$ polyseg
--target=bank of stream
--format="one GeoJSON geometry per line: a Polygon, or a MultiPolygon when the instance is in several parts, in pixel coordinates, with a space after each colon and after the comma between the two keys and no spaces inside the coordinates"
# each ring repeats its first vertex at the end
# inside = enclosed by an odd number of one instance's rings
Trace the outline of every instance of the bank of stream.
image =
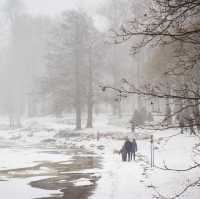
{"type": "MultiPolygon", "coordinates": [[[[13,198],[18,199],[29,199],[20,195],[15,195],[19,192],[15,192],[15,188],[24,189],[23,186],[29,187],[37,192],[37,190],[43,191],[47,191],[48,194],[44,197],[45,194],[35,194],[28,196],[32,199],[73,199],[84,199],[88,198],[95,189],[97,180],[100,178],[97,174],[99,169],[101,169],[101,156],[98,155],[91,151],[89,151],[84,148],[76,147],[72,149],[60,149],[52,147],[48,149],[40,145],[35,148],[38,154],[44,154],[53,156],[60,155],[66,156],[66,160],[58,161],[44,160],[34,161],[34,166],[30,166],[21,168],[7,169],[0,169],[0,186],[5,187],[4,190],[13,190],[13,198]],[[14,180],[17,183],[10,183],[14,180]],[[17,182],[21,180],[22,184],[17,182]]],[[[13,151],[22,151],[30,149],[32,151],[34,150],[33,146],[28,147],[24,148],[16,148],[13,146],[9,148],[13,151]]],[[[5,192],[3,196],[7,199],[11,199],[11,197],[5,197],[5,192]]],[[[8,195],[12,195],[11,193],[8,195]]]]}

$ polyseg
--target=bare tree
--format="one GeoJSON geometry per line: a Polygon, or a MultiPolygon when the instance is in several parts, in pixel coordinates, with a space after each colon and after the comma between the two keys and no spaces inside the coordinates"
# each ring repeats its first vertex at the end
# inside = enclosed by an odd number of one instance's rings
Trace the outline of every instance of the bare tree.
{"type": "MultiPolygon", "coordinates": [[[[198,0],[190,1],[155,0],[154,0],[149,10],[145,12],[143,16],[130,18],[125,24],[121,26],[120,30],[113,31],[114,33],[114,41],[117,43],[128,41],[133,41],[132,52],[136,53],[146,46],[149,50],[157,48],[158,49],[167,46],[176,49],[170,54],[173,62],[167,65],[161,76],[160,81],[155,84],[143,84],[139,89],[137,87],[127,80],[123,81],[131,87],[133,91],[128,90],[123,87],[116,90],[121,94],[126,95],[131,93],[133,94],[158,98],[168,101],[174,99],[181,101],[186,108],[189,104],[193,107],[195,103],[198,108],[199,93],[198,89],[194,89],[194,85],[199,88],[198,78],[193,75],[198,73],[199,63],[199,34],[200,34],[198,21],[199,17],[200,2],[198,0]],[[162,85],[163,79],[164,78],[170,79],[170,93],[169,90],[169,84],[162,85]],[[176,83],[178,82],[182,82],[182,84],[176,83]]],[[[195,119],[193,114],[192,120],[195,119]]]]}
{"type": "MultiPolygon", "coordinates": [[[[113,31],[113,38],[116,44],[128,41],[133,41],[131,51],[133,54],[137,53],[144,47],[150,50],[166,48],[167,47],[174,49],[170,57],[171,60],[166,65],[165,70],[160,73],[160,79],[154,82],[150,82],[139,87],[136,86],[126,79],[123,79],[124,87],[101,86],[103,91],[110,89],[116,91],[117,95],[124,96],[137,95],[151,99],[155,98],[171,102],[169,101],[177,102],[176,110],[167,112],[164,119],[156,125],[143,126],[142,128],[150,128],[159,130],[179,127],[179,124],[166,122],[168,119],[181,114],[184,117],[185,123],[183,127],[188,127],[192,130],[194,126],[199,127],[199,102],[200,98],[199,87],[199,74],[200,30],[200,26],[199,22],[200,16],[200,0],[185,0],[181,1],[175,0],[153,0],[150,8],[139,18],[131,18],[118,30],[113,31]],[[169,90],[169,86],[163,81],[166,78],[170,80],[170,93],[169,90]],[[127,85],[131,87],[133,90],[127,89],[127,85]]],[[[192,187],[199,186],[199,177],[198,179],[190,183],[181,191],[170,199],[180,198],[186,191],[192,187]]],[[[182,172],[200,167],[198,162],[192,167],[185,169],[177,169],[182,172]]],[[[168,198],[159,193],[155,187],[153,188],[157,193],[157,198],[168,198]]],[[[175,169],[170,169],[166,165],[160,169],[175,171],[175,169]]]]}

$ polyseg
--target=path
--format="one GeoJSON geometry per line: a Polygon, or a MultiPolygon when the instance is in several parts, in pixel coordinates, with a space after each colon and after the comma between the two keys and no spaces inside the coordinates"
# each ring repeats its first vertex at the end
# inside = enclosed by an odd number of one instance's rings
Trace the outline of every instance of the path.
{"type": "Polygon", "coordinates": [[[97,188],[93,195],[89,198],[92,199],[128,199],[138,199],[136,198],[144,199],[151,198],[152,194],[152,190],[147,188],[147,187],[144,182],[143,184],[145,178],[144,171],[144,164],[141,164],[141,160],[137,157],[136,161],[127,162],[123,162],[121,161],[121,157],[117,154],[113,154],[112,151],[113,146],[108,146],[108,151],[104,154],[108,154],[104,156],[104,168],[102,171],[102,177],[98,182],[97,188]]]}

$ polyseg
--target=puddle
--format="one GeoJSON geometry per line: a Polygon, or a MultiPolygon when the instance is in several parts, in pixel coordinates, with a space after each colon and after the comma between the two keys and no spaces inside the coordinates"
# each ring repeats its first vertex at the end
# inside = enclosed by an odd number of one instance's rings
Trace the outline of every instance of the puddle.
{"type": "MultiPolygon", "coordinates": [[[[44,149],[38,152],[38,156],[42,158],[38,161],[34,161],[34,166],[23,168],[12,169],[6,170],[0,170],[0,176],[4,177],[0,181],[0,192],[5,196],[2,198],[11,199],[28,199],[26,198],[35,199],[75,199],[86,199],[92,192],[96,186],[96,181],[100,178],[95,172],[96,170],[101,168],[101,158],[88,151],[84,149],[78,149],[57,151],[54,147],[54,149],[48,150],[44,149]],[[44,153],[50,156],[57,156],[62,155],[66,157],[66,161],[52,161],[53,159],[49,158],[49,161],[42,161],[43,155],[40,153],[44,153]],[[80,183],[79,181],[85,179],[85,181],[80,183]],[[70,153],[72,156],[68,159],[70,153]],[[5,192],[9,192],[7,196],[5,192]]],[[[35,151],[39,151],[36,148],[35,151]]]]}
{"type": "MultiPolygon", "coordinates": [[[[96,182],[100,177],[94,173],[94,169],[100,168],[101,166],[100,161],[102,160],[98,157],[91,156],[83,157],[79,156],[75,156],[74,158],[73,156],[73,162],[72,164],[68,164],[66,165],[61,163],[57,164],[54,164],[54,169],[56,169],[58,173],[59,174],[55,177],[50,178],[31,182],[30,184],[32,187],[44,189],[49,190],[60,190],[63,194],[62,199],[86,199],[92,192],[95,188],[96,186],[96,182]],[[81,186],[76,186],[74,182],[78,182],[82,180],[82,179],[86,179],[91,183],[85,184],[78,184],[81,186]],[[84,173],[84,170],[87,170],[87,173],[84,173]],[[93,172],[89,172],[91,168],[93,172]],[[83,171],[83,173],[80,172],[83,171]]],[[[39,199],[59,199],[62,197],[58,196],[54,196],[53,198],[51,197],[42,198],[42,197],[39,199]]]]}
{"type": "Polygon", "coordinates": [[[53,190],[49,190],[39,189],[32,187],[29,185],[27,184],[32,180],[36,180],[36,178],[27,178],[25,179],[10,179],[9,181],[3,182],[0,181],[0,188],[1,198],[10,199],[28,199],[41,197],[45,197],[52,196],[52,194],[62,195],[60,191],[53,190]]]}

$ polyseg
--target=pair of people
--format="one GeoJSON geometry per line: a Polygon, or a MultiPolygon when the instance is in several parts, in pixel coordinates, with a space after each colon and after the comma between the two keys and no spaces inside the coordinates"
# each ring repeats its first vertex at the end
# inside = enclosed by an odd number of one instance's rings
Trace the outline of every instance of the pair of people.
{"type": "Polygon", "coordinates": [[[137,151],[137,144],[135,139],[134,138],[132,142],[127,139],[126,140],[121,150],[122,160],[123,161],[128,161],[126,160],[131,161],[133,158],[135,161],[135,154],[137,151]]]}

